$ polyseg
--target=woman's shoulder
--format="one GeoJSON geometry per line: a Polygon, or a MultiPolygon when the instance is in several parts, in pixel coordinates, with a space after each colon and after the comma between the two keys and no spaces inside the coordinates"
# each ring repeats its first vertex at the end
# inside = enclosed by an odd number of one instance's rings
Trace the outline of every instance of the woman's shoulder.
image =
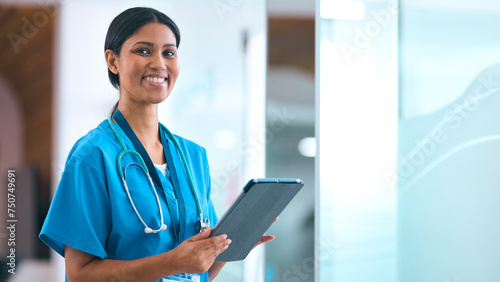
{"type": "Polygon", "coordinates": [[[186,144],[184,145],[189,146],[195,148],[204,149],[204,147],[193,141],[184,137],[174,134],[173,134],[179,143],[180,144],[186,144]]]}
{"type": "Polygon", "coordinates": [[[73,156],[78,157],[86,157],[97,154],[100,155],[104,152],[111,150],[116,150],[116,144],[111,137],[114,136],[108,123],[106,119],[95,128],[91,130],[86,134],[77,140],[70,152],[68,159],[73,156]]]}
{"type": "MultiPolygon", "coordinates": [[[[179,144],[179,145],[182,149],[186,150],[188,154],[199,154],[203,156],[204,157],[206,157],[206,149],[202,146],[195,142],[189,139],[180,136],[175,134],[173,134],[173,135],[179,144]]],[[[167,138],[171,141],[171,137],[166,134],[167,138]]]]}

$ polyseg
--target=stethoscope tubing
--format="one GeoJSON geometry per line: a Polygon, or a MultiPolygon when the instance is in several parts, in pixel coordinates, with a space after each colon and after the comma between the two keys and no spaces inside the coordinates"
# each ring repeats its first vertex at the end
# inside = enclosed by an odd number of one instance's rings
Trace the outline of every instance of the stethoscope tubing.
{"type": "MultiPolygon", "coordinates": [[[[112,119],[111,114],[108,118],[108,122],[112,130],[116,136],[123,150],[118,155],[116,161],[117,168],[119,175],[122,180],[125,191],[135,213],[142,224],[145,228],[145,233],[156,233],[167,229],[167,226],[164,224],[163,213],[158,195],[148,169],[141,155],[137,151],[127,148],[116,128],[112,119]],[[126,173],[123,172],[121,162],[122,156],[128,153],[135,155],[140,161],[140,166],[148,177],[152,189],[157,203],[161,219],[161,224],[159,229],[151,229],[144,221],[140,215],[132,199],[126,180],[126,173]]],[[[194,182],[185,157],[176,138],[164,125],[160,123],[161,128],[166,132],[173,142],[180,156],[188,178],[190,186],[196,205],[198,214],[200,218],[199,225],[200,223],[200,231],[209,226],[209,219],[204,220],[200,202],[194,183],[194,182]]],[[[130,164],[125,167],[126,169],[130,164]]]]}
{"type": "Polygon", "coordinates": [[[196,189],[195,188],[194,182],[185,157],[176,138],[175,137],[164,125],[160,123],[161,127],[166,131],[169,136],[173,141],[176,148],[179,152],[179,154],[181,158],[188,177],[189,182],[191,190],[195,200],[197,208],[197,212],[199,216],[201,221],[203,221],[203,217],[201,207],[196,189]]]}

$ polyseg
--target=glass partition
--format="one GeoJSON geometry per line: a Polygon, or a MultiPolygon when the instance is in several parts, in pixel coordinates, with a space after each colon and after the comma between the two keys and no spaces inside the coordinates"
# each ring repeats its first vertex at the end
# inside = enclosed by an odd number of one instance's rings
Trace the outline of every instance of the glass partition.
{"type": "Polygon", "coordinates": [[[398,142],[398,259],[399,281],[500,281],[498,263],[500,259],[499,226],[500,176],[500,121],[498,113],[500,108],[500,39],[498,35],[500,31],[500,3],[491,1],[480,3],[469,1],[446,1],[441,3],[401,0],[400,31],[400,112],[398,142]]]}
{"type": "Polygon", "coordinates": [[[386,176],[395,173],[397,149],[397,112],[396,41],[397,9],[391,1],[324,1],[319,1],[317,19],[319,55],[316,62],[319,69],[317,116],[319,143],[319,190],[317,194],[317,212],[319,216],[319,228],[316,239],[316,263],[319,268],[316,281],[358,281],[385,282],[396,281],[396,197],[392,183],[386,181],[386,176]]]}
{"type": "Polygon", "coordinates": [[[499,4],[488,1],[376,1],[317,1],[318,14],[317,59],[319,73],[317,114],[319,159],[317,202],[319,221],[316,245],[317,281],[419,281],[455,282],[466,281],[500,281],[499,218],[500,184],[500,120],[497,112],[500,107],[500,37],[499,4]]]}

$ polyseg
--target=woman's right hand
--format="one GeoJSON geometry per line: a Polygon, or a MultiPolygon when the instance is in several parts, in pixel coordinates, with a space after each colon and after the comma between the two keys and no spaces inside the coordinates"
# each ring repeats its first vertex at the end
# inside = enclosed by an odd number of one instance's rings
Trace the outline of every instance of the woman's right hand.
{"type": "Polygon", "coordinates": [[[186,240],[173,250],[153,256],[132,260],[122,260],[102,259],[69,246],[65,246],[65,251],[66,273],[69,282],[80,281],[108,281],[121,280],[122,275],[131,281],[142,281],[147,282],[156,280],[179,273],[202,273],[208,271],[214,263],[216,257],[225,250],[232,241],[224,235],[220,235],[209,238],[212,229],[208,229],[186,240]]]}
{"type": "Polygon", "coordinates": [[[184,273],[202,273],[208,271],[213,264],[217,256],[221,253],[226,250],[231,242],[231,240],[224,234],[212,237],[209,236],[212,230],[210,227],[186,240],[170,252],[174,260],[177,269],[184,273]]]}

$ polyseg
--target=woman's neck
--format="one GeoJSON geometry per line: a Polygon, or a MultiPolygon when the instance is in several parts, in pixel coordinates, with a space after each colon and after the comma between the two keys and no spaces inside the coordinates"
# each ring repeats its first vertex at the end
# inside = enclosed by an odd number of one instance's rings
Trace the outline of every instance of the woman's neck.
{"type": "Polygon", "coordinates": [[[154,146],[161,142],[159,134],[158,111],[157,105],[131,106],[126,103],[119,103],[118,110],[121,112],[136,135],[146,149],[154,146]]]}

